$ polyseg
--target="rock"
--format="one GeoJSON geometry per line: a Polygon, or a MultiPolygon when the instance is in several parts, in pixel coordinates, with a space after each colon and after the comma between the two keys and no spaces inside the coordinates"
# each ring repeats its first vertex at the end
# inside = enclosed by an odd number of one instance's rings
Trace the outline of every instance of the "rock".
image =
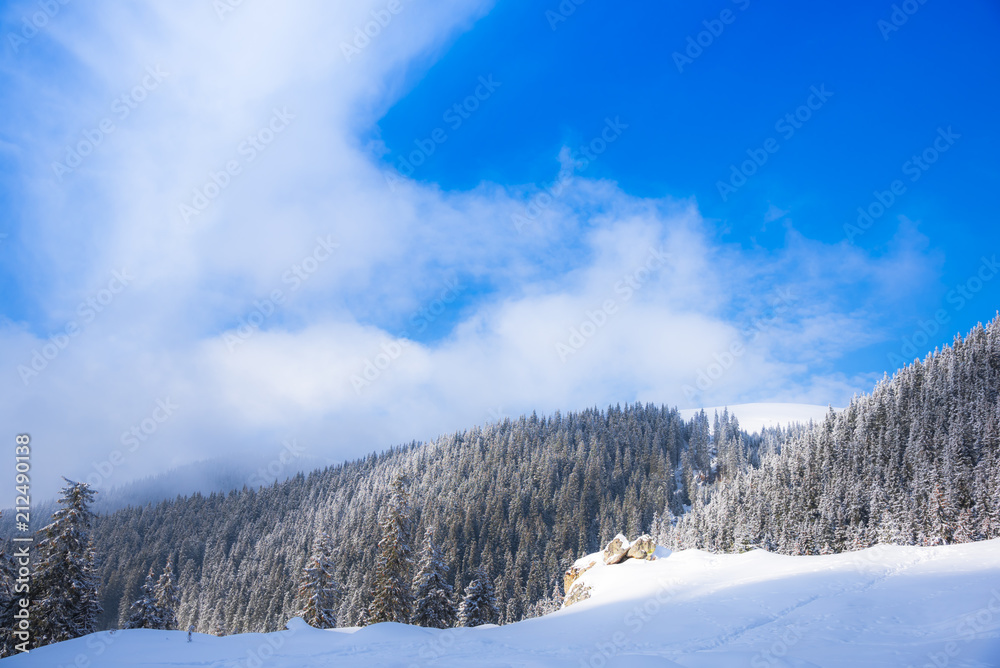
{"type": "Polygon", "coordinates": [[[564,584],[563,591],[569,593],[573,585],[580,576],[596,564],[596,561],[592,561],[585,566],[581,567],[574,565],[569,568],[564,575],[564,584]]]}
{"type": "Polygon", "coordinates": [[[651,560],[656,559],[653,555],[656,548],[655,542],[649,534],[644,534],[631,543],[628,548],[627,553],[627,558],[651,560]]]}
{"type": "Polygon", "coordinates": [[[626,558],[629,546],[629,542],[624,535],[618,533],[607,545],[602,552],[602,558],[605,564],[610,565],[619,563],[626,558]]]}
{"type": "Polygon", "coordinates": [[[568,607],[573,604],[590,598],[591,587],[583,584],[584,583],[579,583],[568,592],[564,599],[563,607],[568,607]]]}

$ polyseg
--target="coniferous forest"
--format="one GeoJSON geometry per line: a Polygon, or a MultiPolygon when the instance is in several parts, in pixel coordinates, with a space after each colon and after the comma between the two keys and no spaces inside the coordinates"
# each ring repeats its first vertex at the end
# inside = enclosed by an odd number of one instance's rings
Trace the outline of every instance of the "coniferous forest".
{"type": "MultiPolygon", "coordinates": [[[[819,423],[747,434],[729,413],[683,420],[676,409],[639,404],[509,420],[442,437],[428,444],[413,443],[258,489],[187,497],[90,517],[86,485],[68,486],[61,513],[41,533],[50,576],[38,593],[56,621],[68,594],[57,573],[71,571],[96,594],[69,612],[68,630],[52,627],[50,641],[95,628],[189,628],[217,634],[277,630],[294,614],[318,626],[346,626],[390,620],[433,626],[514,622],[558,607],[562,572],[575,558],[595,551],[614,534],[651,532],[664,545],[729,552],[760,548],[788,554],[817,554],[859,549],[879,543],[933,545],[1000,537],[1000,321],[996,320],[904,369],[819,423]]],[[[0,560],[2,611],[11,611],[12,583],[9,555],[0,560]]]]}

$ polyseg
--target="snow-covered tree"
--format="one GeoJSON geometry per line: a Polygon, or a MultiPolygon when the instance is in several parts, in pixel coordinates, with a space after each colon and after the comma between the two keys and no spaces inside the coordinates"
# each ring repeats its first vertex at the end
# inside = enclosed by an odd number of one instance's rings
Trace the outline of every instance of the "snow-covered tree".
{"type": "Polygon", "coordinates": [[[128,618],[125,622],[124,629],[160,629],[163,624],[161,613],[156,601],[156,582],[154,578],[154,567],[150,566],[139,596],[131,605],[128,618]]]}
{"type": "Polygon", "coordinates": [[[551,594],[547,597],[541,599],[530,609],[525,617],[540,617],[558,611],[562,607],[564,599],[558,581],[553,587],[551,594]]]}
{"type": "Polygon", "coordinates": [[[434,541],[434,528],[428,527],[425,531],[425,536],[421,552],[418,571],[414,579],[414,589],[415,607],[411,623],[415,625],[434,628],[447,628],[454,625],[456,618],[456,611],[453,599],[453,588],[448,582],[448,568],[440,548],[434,541]]]}
{"type": "Polygon", "coordinates": [[[90,533],[94,515],[90,509],[95,493],[87,484],[68,481],[58,502],[62,507],[53,514],[52,522],[39,531],[41,538],[37,545],[38,563],[35,577],[37,598],[34,602],[34,617],[37,621],[35,640],[36,647],[86,635],[97,630],[97,621],[102,609],[98,595],[99,580],[96,569],[96,559],[90,533]]]}
{"type": "Polygon", "coordinates": [[[311,557],[304,568],[298,591],[298,595],[301,602],[301,615],[306,622],[316,628],[323,629],[334,628],[337,622],[336,609],[336,601],[338,590],[334,577],[333,551],[331,541],[327,534],[323,532],[311,557]]]}
{"type": "Polygon", "coordinates": [[[173,555],[171,554],[168,558],[165,568],[155,586],[154,595],[154,600],[158,610],[160,623],[156,628],[167,630],[176,630],[178,626],[177,611],[180,604],[180,598],[174,579],[174,568],[173,555]]]}
{"type": "Polygon", "coordinates": [[[459,622],[461,626],[472,627],[486,624],[495,623],[499,615],[499,611],[496,601],[493,583],[488,574],[483,569],[476,569],[473,574],[473,579],[466,588],[459,612],[459,622]]]}
{"type": "Polygon", "coordinates": [[[390,502],[380,523],[380,537],[376,559],[372,597],[368,608],[367,623],[392,622],[406,623],[410,620],[412,603],[411,581],[413,564],[411,543],[412,537],[412,520],[406,478],[401,475],[394,478],[390,502]]]}

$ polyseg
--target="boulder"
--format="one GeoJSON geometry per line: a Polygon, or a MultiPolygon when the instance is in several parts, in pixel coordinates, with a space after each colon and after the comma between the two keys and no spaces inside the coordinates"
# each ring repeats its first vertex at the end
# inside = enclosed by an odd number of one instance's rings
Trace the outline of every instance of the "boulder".
{"type": "Polygon", "coordinates": [[[573,604],[590,598],[591,587],[581,583],[579,583],[567,593],[564,599],[563,607],[568,607],[573,604]]]}
{"type": "Polygon", "coordinates": [[[656,558],[653,555],[656,548],[655,541],[647,534],[643,534],[630,544],[627,551],[627,557],[633,559],[639,559],[652,560],[656,558]]]}
{"type": "Polygon", "coordinates": [[[573,585],[580,576],[595,565],[597,561],[590,561],[587,565],[583,566],[574,565],[569,568],[564,575],[564,584],[563,591],[568,594],[571,590],[573,585]]]}
{"type": "Polygon", "coordinates": [[[629,546],[629,540],[622,534],[618,534],[609,542],[602,552],[602,558],[605,564],[610,565],[619,563],[627,557],[629,546]]]}

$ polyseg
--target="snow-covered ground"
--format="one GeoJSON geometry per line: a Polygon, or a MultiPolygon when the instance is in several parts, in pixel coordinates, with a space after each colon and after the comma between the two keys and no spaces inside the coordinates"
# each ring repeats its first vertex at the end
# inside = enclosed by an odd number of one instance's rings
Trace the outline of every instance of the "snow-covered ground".
{"type": "Polygon", "coordinates": [[[191,667],[214,668],[300,668],[324,666],[379,666],[612,668],[778,666],[868,667],[1000,667],[1000,539],[978,543],[928,548],[882,546],[855,553],[810,557],[788,557],[757,551],[740,555],[714,555],[697,551],[679,551],[654,561],[628,561],[614,566],[595,566],[580,579],[591,587],[591,598],[548,616],[502,627],[432,630],[396,624],[381,624],[360,629],[319,631],[293,619],[289,630],[268,634],[247,634],[220,638],[196,634],[189,644],[185,633],[140,630],[99,633],[4,660],[4,668],[21,666],[118,668],[191,667]]]}
{"type": "MultiPolygon", "coordinates": [[[[728,406],[729,413],[737,415],[741,428],[751,433],[759,431],[765,427],[785,426],[793,422],[808,423],[810,419],[819,422],[825,417],[829,410],[829,406],[789,403],[749,403],[728,406]]],[[[721,414],[726,407],[722,406],[713,407],[682,409],[679,412],[683,419],[689,419],[703,409],[711,420],[717,410],[721,414]]]]}

